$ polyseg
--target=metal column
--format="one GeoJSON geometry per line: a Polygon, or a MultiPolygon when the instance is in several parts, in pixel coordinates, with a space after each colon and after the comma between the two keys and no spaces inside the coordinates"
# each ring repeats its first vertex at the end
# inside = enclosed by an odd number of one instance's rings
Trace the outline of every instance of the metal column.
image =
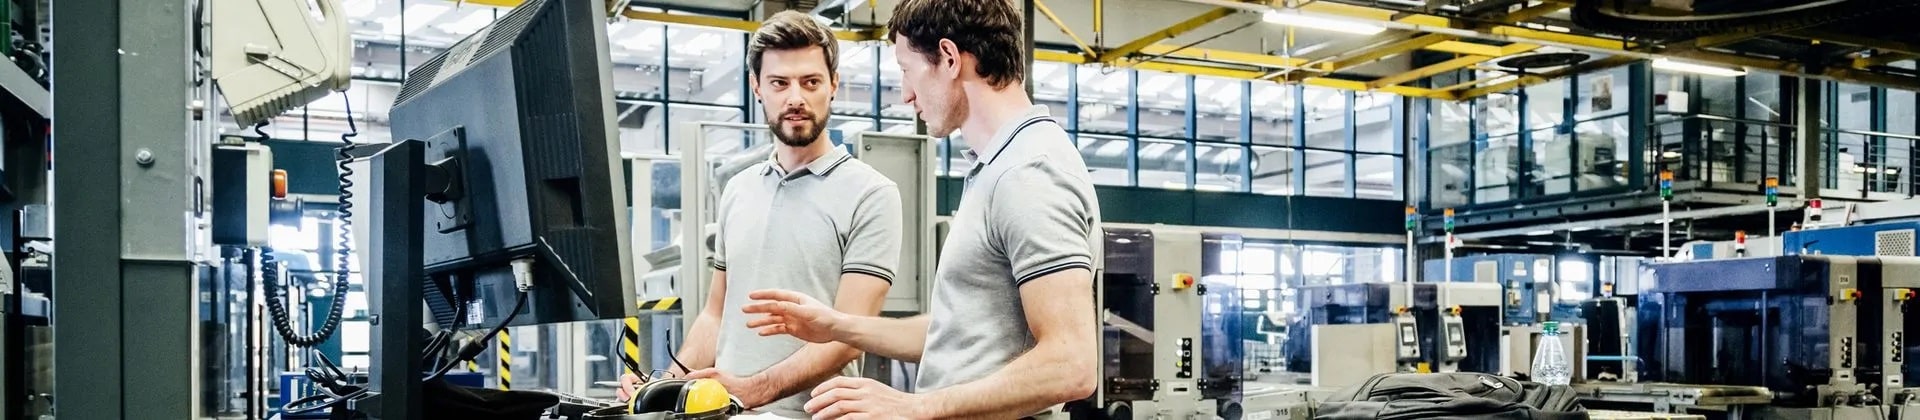
{"type": "Polygon", "coordinates": [[[1795,98],[1794,116],[1796,127],[1795,139],[1798,143],[1796,169],[1797,174],[1796,183],[1800,191],[1800,199],[1805,200],[1821,198],[1820,190],[1824,185],[1821,176],[1823,169],[1821,165],[1821,144],[1824,137],[1820,127],[1821,117],[1824,113],[1825,95],[1822,90],[1825,81],[1803,77],[1795,79],[1798,87],[1795,98]]]}
{"type": "Polygon", "coordinates": [[[424,162],[425,145],[417,140],[404,140],[392,144],[373,157],[371,165],[373,207],[368,231],[379,235],[369,248],[368,272],[365,278],[373,336],[369,343],[374,367],[369,370],[369,388],[378,398],[371,404],[353,406],[380,419],[414,419],[423,417],[420,373],[424,365],[418,355],[424,353],[426,337],[418,325],[424,314],[423,291],[417,284],[424,278],[423,233],[425,182],[416,170],[424,162]]]}
{"type": "Polygon", "coordinates": [[[53,315],[65,328],[55,328],[55,340],[65,351],[55,352],[56,410],[63,418],[198,418],[199,373],[196,284],[189,256],[199,234],[193,222],[192,193],[201,168],[189,158],[209,141],[189,137],[190,54],[190,6],[180,0],[66,0],[53,4],[53,26],[61,51],[53,61],[53,82],[61,86],[54,96],[54,113],[62,118],[54,134],[54,154],[63,164],[56,167],[53,229],[61,247],[54,261],[55,293],[61,300],[53,315]]]}

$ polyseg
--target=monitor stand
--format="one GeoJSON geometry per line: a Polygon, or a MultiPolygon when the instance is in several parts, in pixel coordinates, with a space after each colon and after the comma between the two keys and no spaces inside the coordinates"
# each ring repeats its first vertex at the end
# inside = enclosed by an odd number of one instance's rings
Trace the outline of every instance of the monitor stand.
{"type": "Polygon", "coordinates": [[[348,403],[349,408],[377,419],[423,419],[422,378],[425,370],[421,358],[426,339],[421,323],[425,318],[421,282],[426,280],[423,250],[424,198],[427,193],[424,143],[418,140],[402,140],[386,145],[370,157],[371,185],[370,222],[362,234],[370,234],[365,285],[368,295],[371,330],[370,347],[373,366],[369,370],[368,395],[348,403]]]}

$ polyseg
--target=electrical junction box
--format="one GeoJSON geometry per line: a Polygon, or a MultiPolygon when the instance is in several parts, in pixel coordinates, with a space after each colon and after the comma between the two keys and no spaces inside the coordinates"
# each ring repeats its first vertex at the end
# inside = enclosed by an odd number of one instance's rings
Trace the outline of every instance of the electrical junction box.
{"type": "Polygon", "coordinates": [[[212,207],[211,232],[214,243],[222,245],[245,246],[266,246],[267,242],[273,186],[272,152],[268,147],[260,143],[243,142],[217,145],[212,154],[211,201],[212,207]]]}

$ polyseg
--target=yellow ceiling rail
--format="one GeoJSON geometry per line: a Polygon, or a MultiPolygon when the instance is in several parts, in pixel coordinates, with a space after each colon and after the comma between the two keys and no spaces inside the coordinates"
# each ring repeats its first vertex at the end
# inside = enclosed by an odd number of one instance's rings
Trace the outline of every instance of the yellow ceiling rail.
{"type": "Polygon", "coordinates": [[[1098,61],[1111,64],[1160,41],[1172,38],[1199,28],[1218,20],[1237,13],[1237,9],[1222,7],[1218,7],[1160,30],[1149,34],[1110,50],[1104,52],[1098,56],[1098,61]]]}
{"type": "Polygon", "coordinates": [[[1494,93],[1504,92],[1553,80],[1575,74],[1606,69],[1639,61],[1639,58],[1628,56],[1613,56],[1607,58],[1591,61],[1536,75],[1526,75],[1513,80],[1463,91],[1450,92],[1459,100],[1475,98],[1494,93]]]}
{"type": "Polygon", "coordinates": [[[1335,72],[1421,49],[1440,43],[1454,41],[1456,37],[1443,34],[1423,34],[1412,38],[1393,42],[1361,51],[1350,57],[1346,57],[1331,63],[1321,70],[1325,72],[1335,72]]]}
{"type": "MultiPolygon", "coordinates": [[[[1489,56],[1463,56],[1402,73],[1384,77],[1369,82],[1368,86],[1376,89],[1423,79],[1448,72],[1457,70],[1496,58],[1489,56]]],[[[1520,43],[1516,43],[1501,47],[1502,56],[1508,56],[1532,51],[1541,47],[1540,45],[1520,43]]]]}
{"type": "Polygon", "coordinates": [[[1151,56],[1159,56],[1270,68],[1279,68],[1283,69],[1298,68],[1307,64],[1310,60],[1272,55],[1191,47],[1186,48],[1170,45],[1161,44],[1142,48],[1139,53],[1151,56]]]}
{"type": "Polygon", "coordinates": [[[1786,33],[1780,35],[1798,38],[1880,50],[1884,52],[1891,52],[1920,55],[1920,45],[1911,44],[1888,40],[1863,37],[1859,36],[1812,30],[1786,33]]]}
{"type": "MultiPolygon", "coordinates": [[[[1134,69],[1224,78],[1245,79],[1257,79],[1265,74],[1259,71],[1227,68],[1202,65],[1148,61],[1134,64],[1134,69]]],[[[1309,77],[1298,81],[1305,85],[1347,90],[1355,90],[1364,91],[1368,90],[1365,82],[1324,77],[1309,77]]],[[[1447,100],[1452,100],[1453,96],[1445,92],[1422,88],[1399,86],[1394,86],[1376,91],[1406,96],[1447,100]]]]}
{"type": "Polygon", "coordinates": [[[1071,39],[1075,46],[1084,53],[1089,54],[1098,54],[1095,50],[1080,37],[1042,1],[1036,0],[1033,3],[1036,10],[1040,12],[1055,25],[1064,34],[1071,39]]]}
{"type": "MultiPolygon", "coordinates": [[[[622,12],[622,16],[632,19],[674,24],[730,29],[751,33],[758,30],[760,23],[755,21],[692,15],[687,15],[642,11],[634,9],[629,9],[622,12]]],[[[497,1],[509,1],[507,0],[493,0],[497,1]]],[[[483,1],[481,0],[468,0],[472,1],[483,1]]]]}
{"type": "Polygon", "coordinates": [[[1091,61],[1086,55],[1049,50],[1034,50],[1034,60],[1039,61],[1054,62],[1072,64],[1085,64],[1091,61]]]}
{"type": "Polygon", "coordinates": [[[1878,66],[1888,65],[1898,61],[1920,59],[1920,56],[1902,53],[1881,53],[1870,57],[1856,58],[1853,62],[1853,67],[1857,69],[1865,69],[1878,66]]]}
{"type": "Polygon", "coordinates": [[[1501,52],[1501,47],[1492,45],[1482,44],[1465,41],[1446,41],[1427,46],[1426,50],[1457,54],[1466,55],[1498,56],[1501,52]]]}
{"type": "Polygon", "coordinates": [[[1551,14],[1570,7],[1570,3],[1547,2],[1536,5],[1512,12],[1503,17],[1502,20],[1509,23],[1525,22],[1551,14]]]}

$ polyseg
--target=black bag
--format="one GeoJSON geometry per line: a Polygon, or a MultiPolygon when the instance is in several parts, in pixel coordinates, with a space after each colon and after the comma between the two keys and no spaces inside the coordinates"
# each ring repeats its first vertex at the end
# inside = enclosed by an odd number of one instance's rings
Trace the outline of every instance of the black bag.
{"type": "Polygon", "coordinates": [[[1374,376],[1359,385],[1347,388],[1333,395],[1320,405],[1314,418],[1320,420],[1401,419],[1511,419],[1584,420],[1590,417],[1579,404],[1573,390],[1565,386],[1550,386],[1532,382],[1524,382],[1496,375],[1476,373],[1388,373],[1374,376]]]}

